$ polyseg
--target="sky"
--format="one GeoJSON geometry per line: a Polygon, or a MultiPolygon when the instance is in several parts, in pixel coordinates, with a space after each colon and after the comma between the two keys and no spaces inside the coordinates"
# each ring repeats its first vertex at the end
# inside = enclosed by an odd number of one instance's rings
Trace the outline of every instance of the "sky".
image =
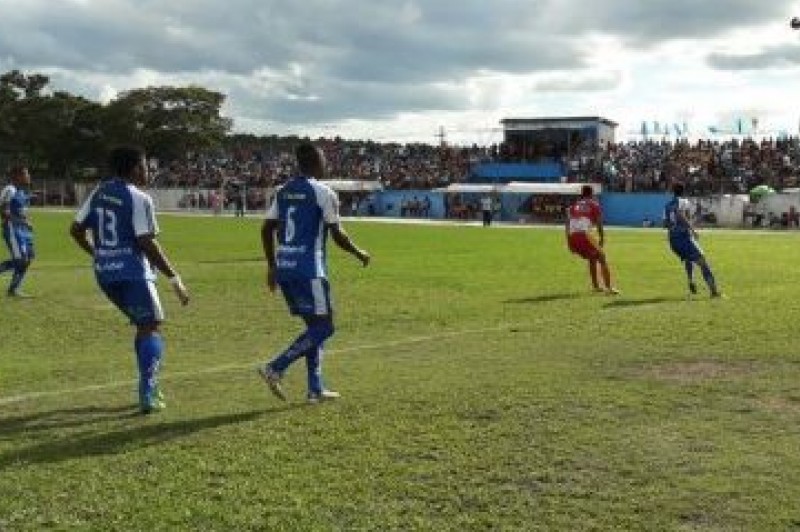
{"type": "Polygon", "coordinates": [[[709,127],[733,128],[739,119],[757,134],[799,133],[800,117],[800,33],[789,28],[789,19],[800,14],[799,0],[349,0],[0,0],[0,72],[16,69],[50,75],[52,87],[106,102],[127,89],[157,85],[199,85],[228,95],[223,113],[233,119],[235,131],[432,143],[442,131],[451,144],[487,144],[501,140],[500,118],[516,117],[602,116],[619,123],[618,138],[639,134],[644,122],[652,133],[654,123],[687,126],[692,136],[706,136],[709,127]]]}

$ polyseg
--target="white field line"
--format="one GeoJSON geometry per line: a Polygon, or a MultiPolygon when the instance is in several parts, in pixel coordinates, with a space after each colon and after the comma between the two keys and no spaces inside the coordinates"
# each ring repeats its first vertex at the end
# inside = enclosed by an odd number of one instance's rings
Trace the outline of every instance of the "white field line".
{"type": "MultiPolygon", "coordinates": [[[[391,341],[332,349],[325,353],[337,354],[412,345],[425,342],[454,338],[470,335],[506,331],[513,327],[509,323],[490,327],[443,332],[435,334],[403,338],[391,341]]],[[[136,381],[130,380],[122,380],[99,384],[88,385],[76,388],[45,391],[30,392],[12,396],[0,397],[0,406],[46,398],[100,391],[136,385],[136,381]]],[[[165,374],[162,378],[163,382],[209,374],[237,371],[249,368],[256,368],[257,362],[245,364],[229,364],[189,371],[165,374]]]]}

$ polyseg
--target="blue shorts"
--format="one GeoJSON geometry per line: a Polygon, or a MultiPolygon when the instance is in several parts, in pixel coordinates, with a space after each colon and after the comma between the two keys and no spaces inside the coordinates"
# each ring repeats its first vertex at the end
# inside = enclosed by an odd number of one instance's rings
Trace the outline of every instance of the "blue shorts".
{"type": "Polygon", "coordinates": [[[332,314],[332,305],[328,280],[324,278],[303,278],[285,277],[277,280],[292,315],[309,316],[323,316],[332,314]]]}
{"type": "Polygon", "coordinates": [[[126,280],[110,283],[99,283],[100,287],[110,301],[126,315],[134,325],[148,325],[162,322],[165,318],[154,281],[140,280],[126,280]]]}
{"type": "Polygon", "coordinates": [[[688,261],[695,262],[699,260],[703,257],[703,251],[694,239],[690,237],[679,237],[677,238],[669,238],[670,246],[673,252],[678,256],[681,261],[688,261]]]}
{"type": "Polygon", "coordinates": [[[3,236],[11,256],[12,260],[22,260],[31,261],[35,256],[35,252],[33,242],[33,238],[30,232],[26,231],[13,230],[9,231],[3,231],[3,236]]]}

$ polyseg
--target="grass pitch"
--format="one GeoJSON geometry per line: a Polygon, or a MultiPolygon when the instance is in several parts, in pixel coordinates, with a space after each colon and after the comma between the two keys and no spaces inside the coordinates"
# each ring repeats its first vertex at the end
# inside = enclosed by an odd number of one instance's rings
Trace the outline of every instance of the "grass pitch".
{"type": "Polygon", "coordinates": [[[303,366],[294,366],[287,377],[288,405],[272,398],[253,368],[283,348],[301,329],[287,314],[281,297],[266,294],[257,220],[161,217],[162,241],[194,296],[191,306],[182,310],[165,284],[161,289],[169,320],[164,329],[168,347],[161,380],[170,406],[165,412],[147,417],[136,415],[132,330],[95,288],[88,261],[67,239],[68,214],[35,212],[38,257],[25,287],[34,299],[0,303],[0,530],[770,530],[800,529],[800,364],[795,341],[800,313],[800,235],[709,231],[701,240],[728,300],[709,300],[706,292],[688,302],[682,268],[670,254],[661,231],[609,230],[607,251],[622,297],[591,295],[584,264],[568,253],[560,230],[393,225],[352,222],[346,228],[375,258],[368,270],[331,248],[332,283],[337,311],[337,334],[327,347],[325,370],[329,385],[343,394],[341,402],[306,407],[303,366]]]}

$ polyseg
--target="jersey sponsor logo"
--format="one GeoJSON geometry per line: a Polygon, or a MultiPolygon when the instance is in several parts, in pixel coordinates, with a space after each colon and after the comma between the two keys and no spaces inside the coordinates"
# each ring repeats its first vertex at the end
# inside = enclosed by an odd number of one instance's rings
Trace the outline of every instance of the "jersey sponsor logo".
{"type": "Polygon", "coordinates": [[[134,251],[130,247],[114,249],[104,248],[99,247],[95,249],[96,256],[99,258],[113,258],[128,255],[132,255],[134,251]]]}
{"type": "Polygon", "coordinates": [[[282,269],[293,269],[297,268],[298,264],[297,260],[277,259],[276,264],[277,268],[282,269]]]}
{"type": "Polygon", "coordinates": [[[308,249],[306,245],[297,246],[293,246],[284,244],[279,246],[277,250],[281,253],[292,254],[303,254],[307,253],[308,249]]]}
{"type": "Polygon", "coordinates": [[[308,196],[304,193],[287,192],[284,194],[284,198],[291,201],[294,200],[306,200],[308,196]]]}
{"type": "Polygon", "coordinates": [[[100,273],[117,272],[121,271],[125,269],[125,262],[115,262],[101,263],[97,262],[95,266],[97,272],[100,273]]]}
{"type": "Polygon", "coordinates": [[[122,206],[124,201],[120,198],[103,193],[102,194],[101,192],[99,200],[100,199],[104,201],[118,206],[122,206]]]}

